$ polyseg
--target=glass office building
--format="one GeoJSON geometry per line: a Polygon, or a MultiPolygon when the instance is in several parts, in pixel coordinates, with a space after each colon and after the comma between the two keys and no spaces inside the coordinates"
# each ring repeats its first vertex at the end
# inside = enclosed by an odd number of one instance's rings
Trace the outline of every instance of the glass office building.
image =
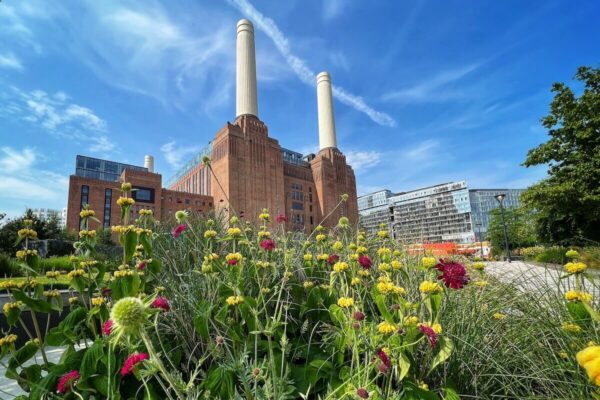
{"type": "Polygon", "coordinates": [[[143,167],[105,160],[80,155],[76,155],[76,169],[75,175],[77,176],[114,182],[118,180],[123,170],[128,169],[139,171],[147,171],[147,169],[143,167]]]}
{"type": "Polygon", "coordinates": [[[505,194],[506,196],[503,202],[504,207],[509,208],[519,207],[520,203],[520,196],[526,189],[473,189],[469,191],[472,213],[473,225],[478,237],[481,231],[481,237],[485,237],[490,221],[490,211],[499,207],[499,202],[494,198],[499,194],[505,194]]]}

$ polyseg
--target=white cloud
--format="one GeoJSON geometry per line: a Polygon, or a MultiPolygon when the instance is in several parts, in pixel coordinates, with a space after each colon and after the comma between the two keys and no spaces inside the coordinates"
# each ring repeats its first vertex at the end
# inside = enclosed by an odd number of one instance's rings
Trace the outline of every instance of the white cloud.
{"type": "Polygon", "coordinates": [[[345,0],[324,0],[322,4],[323,4],[323,12],[322,16],[325,21],[329,20],[334,18],[341,14],[345,6],[348,2],[345,0]]]}
{"type": "Polygon", "coordinates": [[[478,62],[460,68],[443,71],[437,75],[413,86],[406,88],[389,92],[382,96],[382,101],[392,101],[417,103],[432,102],[442,102],[464,97],[464,88],[460,88],[456,90],[448,89],[451,84],[460,80],[480,67],[484,63],[478,62]]]}
{"type": "Polygon", "coordinates": [[[32,148],[25,148],[20,152],[10,147],[2,147],[0,149],[3,154],[1,159],[0,157],[0,169],[6,172],[11,173],[23,169],[27,170],[36,161],[36,156],[32,148]]]}
{"type": "Polygon", "coordinates": [[[381,157],[381,153],[374,151],[351,151],[345,151],[347,162],[356,171],[361,171],[370,168],[380,163],[381,157]]]}
{"type": "Polygon", "coordinates": [[[430,159],[434,156],[435,151],[439,148],[440,144],[437,140],[430,139],[419,143],[416,146],[409,148],[404,151],[404,156],[413,162],[421,162],[430,159]]]}
{"type": "Polygon", "coordinates": [[[9,52],[9,53],[0,54],[0,68],[5,68],[18,70],[22,70],[23,68],[22,64],[20,59],[16,57],[13,53],[9,52]]]}
{"type": "MultiPolygon", "coordinates": [[[[315,85],[316,74],[309,68],[304,60],[292,53],[289,41],[281,31],[272,19],[265,16],[246,0],[229,0],[229,2],[250,18],[256,26],[264,32],[273,42],[290,67],[301,81],[306,84],[313,86],[315,85]]],[[[365,114],[375,122],[381,125],[394,127],[396,123],[392,117],[385,113],[375,110],[366,104],[362,97],[351,94],[343,88],[333,85],[333,93],[336,98],[343,103],[365,114]]]]}
{"type": "Polygon", "coordinates": [[[168,163],[174,168],[178,168],[186,161],[189,156],[198,152],[199,148],[195,146],[178,146],[175,140],[169,142],[162,145],[160,149],[163,153],[168,163]]]}
{"type": "Polygon", "coordinates": [[[50,95],[43,90],[24,91],[12,86],[11,90],[4,93],[2,99],[8,105],[0,107],[0,117],[5,116],[9,118],[18,117],[43,129],[54,135],[92,144],[88,150],[94,153],[105,154],[115,148],[115,144],[108,137],[108,130],[106,121],[96,115],[94,111],[89,108],[70,102],[70,97],[65,93],[60,91],[50,95]]]}

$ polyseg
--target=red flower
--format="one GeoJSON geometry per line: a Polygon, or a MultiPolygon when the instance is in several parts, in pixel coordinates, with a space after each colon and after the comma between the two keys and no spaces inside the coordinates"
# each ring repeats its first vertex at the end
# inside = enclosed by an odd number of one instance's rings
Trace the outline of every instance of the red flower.
{"type": "Polygon", "coordinates": [[[187,227],[185,224],[181,224],[177,226],[172,230],[172,235],[175,239],[179,237],[183,231],[185,231],[187,227]]]}
{"type": "Polygon", "coordinates": [[[235,259],[231,259],[227,261],[227,264],[230,265],[236,265],[238,262],[239,261],[235,259]]]}
{"type": "Polygon", "coordinates": [[[165,311],[170,311],[170,304],[167,298],[160,296],[159,296],[152,302],[150,307],[153,308],[161,309],[165,311]]]}
{"type": "Polygon", "coordinates": [[[438,335],[437,334],[430,326],[424,324],[420,324],[418,327],[421,332],[426,336],[428,337],[431,346],[434,347],[436,346],[437,342],[438,335]]]}
{"type": "Polygon", "coordinates": [[[365,314],[363,312],[357,311],[353,313],[353,319],[355,319],[357,321],[363,321],[365,317],[365,314]]]}
{"type": "Polygon", "coordinates": [[[107,336],[109,336],[110,335],[112,330],[113,322],[111,319],[108,319],[102,326],[102,333],[107,336]]]}
{"type": "Polygon", "coordinates": [[[277,215],[275,220],[276,220],[277,223],[282,223],[287,221],[287,219],[285,215],[281,214],[277,215]]]}
{"type": "Polygon", "coordinates": [[[125,376],[133,372],[135,366],[140,363],[149,358],[148,354],[144,353],[134,353],[128,357],[125,361],[121,370],[121,376],[125,376]]]}
{"type": "Polygon", "coordinates": [[[389,371],[389,367],[388,367],[383,363],[379,363],[377,367],[379,371],[383,374],[385,374],[389,371]]]}
{"type": "Polygon", "coordinates": [[[327,262],[329,265],[333,265],[334,264],[339,260],[339,256],[335,254],[333,254],[328,257],[327,262]]]}
{"type": "Polygon", "coordinates": [[[461,289],[470,281],[465,268],[462,264],[456,262],[440,260],[440,262],[434,267],[438,270],[443,274],[437,277],[444,282],[445,286],[454,289],[461,289]]]}
{"type": "Polygon", "coordinates": [[[368,391],[367,390],[363,388],[359,388],[356,393],[357,395],[358,396],[363,399],[368,399],[369,397],[368,391]]]}
{"type": "Polygon", "coordinates": [[[147,265],[145,261],[141,261],[143,262],[140,262],[137,266],[138,269],[143,271],[144,269],[145,271],[146,265],[147,265]]]}
{"type": "Polygon", "coordinates": [[[360,255],[358,259],[358,263],[365,269],[371,269],[372,265],[372,261],[369,257],[364,255],[360,255]]]}
{"type": "Polygon", "coordinates": [[[70,391],[77,383],[80,378],[80,374],[77,370],[73,370],[62,376],[59,380],[57,386],[57,393],[64,394],[70,391]]]}
{"type": "Polygon", "coordinates": [[[266,239],[260,242],[260,246],[265,250],[267,251],[271,251],[275,249],[275,243],[273,240],[269,239],[266,239]]]}
{"type": "Polygon", "coordinates": [[[379,358],[384,366],[389,369],[391,366],[391,362],[388,356],[382,348],[376,350],[376,353],[379,358]]]}
{"type": "Polygon", "coordinates": [[[107,297],[109,297],[111,295],[112,291],[110,288],[104,288],[101,290],[102,296],[107,297]]]}

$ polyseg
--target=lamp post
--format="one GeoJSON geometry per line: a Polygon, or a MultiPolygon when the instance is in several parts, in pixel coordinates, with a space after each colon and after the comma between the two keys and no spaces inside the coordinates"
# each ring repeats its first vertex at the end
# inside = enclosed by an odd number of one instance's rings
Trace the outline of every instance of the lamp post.
{"type": "Polygon", "coordinates": [[[510,264],[511,262],[511,258],[508,239],[507,228],[505,219],[505,215],[504,211],[503,202],[506,196],[506,194],[502,193],[495,196],[494,195],[495,198],[498,202],[500,206],[501,211],[501,215],[503,227],[505,246],[507,254],[507,259],[510,264]]]}
{"type": "Polygon", "coordinates": [[[480,244],[480,249],[481,259],[483,260],[484,258],[483,245],[481,229],[482,225],[481,223],[476,223],[476,225],[478,229],[478,233],[480,244]]]}

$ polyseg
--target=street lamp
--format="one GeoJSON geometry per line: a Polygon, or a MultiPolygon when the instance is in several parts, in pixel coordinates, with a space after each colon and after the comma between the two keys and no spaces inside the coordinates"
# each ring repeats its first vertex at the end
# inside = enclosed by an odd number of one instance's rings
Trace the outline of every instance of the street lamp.
{"type": "Polygon", "coordinates": [[[511,262],[511,258],[508,239],[507,228],[505,219],[505,215],[504,211],[503,202],[506,196],[506,194],[502,193],[495,196],[494,196],[500,205],[502,222],[503,226],[505,245],[506,250],[507,254],[507,259],[510,264],[511,262]]]}
{"type": "Polygon", "coordinates": [[[484,258],[483,243],[481,230],[482,224],[480,223],[476,223],[476,225],[478,229],[478,233],[480,244],[480,249],[481,259],[483,260],[484,258]]]}

